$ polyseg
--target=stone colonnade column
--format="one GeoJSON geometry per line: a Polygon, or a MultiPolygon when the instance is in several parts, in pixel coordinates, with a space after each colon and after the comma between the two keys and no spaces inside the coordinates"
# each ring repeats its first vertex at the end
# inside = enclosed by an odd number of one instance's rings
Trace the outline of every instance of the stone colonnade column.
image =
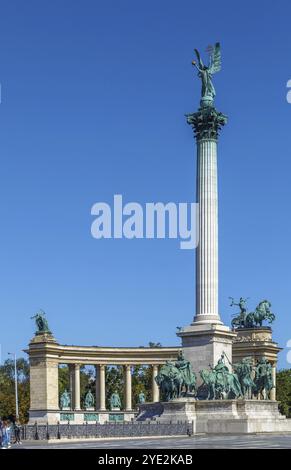
{"type": "Polygon", "coordinates": [[[99,365],[95,365],[95,380],[96,378],[95,387],[95,409],[98,410],[99,410],[100,406],[100,367],[99,365]]]}
{"type": "Polygon", "coordinates": [[[80,364],[74,364],[74,409],[77,411],[81,409],[80,404],[80,364]]]}
{"type": "Polygon", "coordinates": [[[156,375],[157,377],[158,371],[158,365],[153,365],[152,368],[152,401],[155,402],[159,402],[159,388],[155,380],[156,375]]]}
{"type": "MultiPolygon", "coordinates": [[[[96,383],[95,388],[96,404],[95,406],[96,410],[106,411],[106,397],[105,374],[106,367],[103,363],[102,365],[95,365],[96,375],[96,383]]],[[[80,402],[80,364],[69,364],[69,378],[71,397],[72,401],[71,406],[73,410],[77,411],[81,409],[80,402]]],[[[124,365],[125,381],[125,411],[132,411],[132,384],[131,365],[124,365]]],[[[152,365],[152,396],[153,402],[159,402],[159,388],[155,380],[158,373],[158,365],[152,365]]]]}
{"type": "Polygon", "coordinates": [[[99,367],[99,407],[100,411],[105,411],[106,409],[106,400],[105,381],[105,370],[106,366],[103,364],[102,363],[99,367]]]}
{"type": "Polygon", "coordinates": [[[74,375],[74,364],[69,364],[69,387],[71,402],[71,409],[74,410],[75,406],[75,394],[74,375]]]}
{"type": "Polygon", "coordinates": [[[199,243],[197,248],[196,261],[196,313],[195,322],[208,320],[215,321],[219,321],[218,304],[218,216],[217,205],[218,201],[217,188],[217,142],[213,139],[202,139],[197,141],[197,201],[199,205],[198,209],[199,219],[199,243]]]}
{"type": "Polygon", "coordinates": [[[131,371],[131,367],[130,365],[126,365],[124,366],[125,378],[125,410],[128,411],[132,410],[132,382],[131,371]]]}
{"type": "Polygon", "coordinates": [[[272,379],[274,387],[274,388],[271,389],[270,395],[270,399],[272,400],[276,400],[276,362],[272,363],[272,379]]]}
{"type": "Polygon", "coordinates": [[[197,141],[197,164],[196,185],[197,191],[196,200],[198,204],[198,231],[199,235],[198,246],[196,252],[196,311],[194,319],[194,323],[213,323],[222,324],[218,311],[218,205],[217,182],[217,147],[218,131],[227,121],[226,116],[216,110],[212,101],[201,101],[198,112],[187,115],[187,121],[193,128],[197,141]]]}

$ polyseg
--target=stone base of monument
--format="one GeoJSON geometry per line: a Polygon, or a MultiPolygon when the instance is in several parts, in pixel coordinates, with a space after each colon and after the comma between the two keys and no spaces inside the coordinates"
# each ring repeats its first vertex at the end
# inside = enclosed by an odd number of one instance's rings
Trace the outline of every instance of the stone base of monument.
{"type": "Polygon", "coordinates": [[[182,398],[161,403],[152,403],[140,405],[140,412],[136,421],[143,421],[149,419],[153,419],[162,423],[175,423],[179,421],[192,421],[194,433],[219,434],[238,434],[251,433],[284,432],[291,432],[291,421],[279,413],[277,401],[265,400],[194,400],[191,398],[182,398]]]}
{"type": "Polygon", "coordinates": [[[86,422],[90,423],[90,422],[103,424],[109,422],[118,422],[120,423],[133,421],[137,415],[137,411],[120,411],[120,409],[113,411],[88,409],[84,410],[73,410],[70,409],[66,410],[29,410],[29,420],[28,424],[35,424],[36,422],[40,425],[49,424],[67,424],[69,421],[71,425],[78,424],[85,424],[86,422]]]}
{"type": "MultiPolygon", "coordinates": [[[[194,371],[199,371],[203,369],[208,369],[209,364],[217,364],[218,361],[223,353],[228,357],[228,365],[230,369],[229,361],[232,362],[232,348],[233,340],[236,338],[237,334],[228,327],[224,325],[215,323],[206,323],[197,321],[188,326],[183,327],[177,334],[182,340],[182,349],[186,359],[190,362],[194,371]]],[[[203,382],[199,374],[197,374],[197,386],[199,387],[203,382]]]]}

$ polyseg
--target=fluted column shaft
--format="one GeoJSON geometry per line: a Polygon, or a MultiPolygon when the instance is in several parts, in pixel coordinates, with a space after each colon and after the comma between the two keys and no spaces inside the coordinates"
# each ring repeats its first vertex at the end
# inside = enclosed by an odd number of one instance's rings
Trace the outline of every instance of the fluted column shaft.
{"type": "Polygon", "coordinates": [[[100,406],[100,365],[95,365],[95,406],[96,410],[99,410],[100,406]]]}
{"type": "Polygon", "coordinates": [[[155,402],[159,402],[159,388],[155,380],[156,375],[157,377],[158,371],[158,365],[153,365],[152,368],[152,401],[155,402]]]}
{"type": "Polygon", "coordinates": [[[69,364],[69,388],[71,403],[71,409],[74,409],[74,373],[74,364],[69,364]]]}
{"type": "Polygon", "coordinates": [[[274,388],[271,389],[270,394],[270,399],[272,400],[276,400],[276,363],[273,363],[272,366],[272,379],[274,387],[274,388]]]}
{"type": "Polygon", "coordinates": [[[73,386],[74,392],[74,409],[76,410],[80,410],[80,365],[78,364],[74,364],[74,388],[73,386]]]}
{"type": "Polygon", "coordinates": [[[131,371],[131,367],[130,365],[126,365],[124,366],[125,372],[125,410],[128,411],[132,410],[132,382],[131,371]]]}
{"type": "Polygon", "coordinates": [[[196,252],[196,315],[194,319],[195,322],[214,323],[221,323],[218,311],[218,205],[217,182],[217,141],[213,138],[204,138],[197,141],[197,202],[199,205],[199,243],[196,252]]]}
{"type": "Polygon", "coordinates": [[[102,411],[106,410],[106,400],[105,381],[105,365],[100,365],[99,374],[99,394],[100,406],[100,410],[102,411]]]}

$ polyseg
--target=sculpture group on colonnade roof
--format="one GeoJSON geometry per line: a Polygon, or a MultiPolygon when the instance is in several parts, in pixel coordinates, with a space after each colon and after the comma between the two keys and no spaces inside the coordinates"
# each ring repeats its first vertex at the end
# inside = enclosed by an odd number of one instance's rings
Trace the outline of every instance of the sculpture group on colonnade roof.
{"type": "Polygon", "coordinates": [[[247,312],[246,302],[248,301],[241,296],[238,302],[235,302],[234,298],[230,297],[231,301],[230,306],[238,306],[240,309],[240,313],[233,315],[233,320],[232,318],[231,324],[233,328],[253,328],[259,326],[261,327],[264,321],[271,323],[275,320],[275,314],[271,310],[271,303],[266,299],[261,301],[257,306],[254,312],[247,312]]]}

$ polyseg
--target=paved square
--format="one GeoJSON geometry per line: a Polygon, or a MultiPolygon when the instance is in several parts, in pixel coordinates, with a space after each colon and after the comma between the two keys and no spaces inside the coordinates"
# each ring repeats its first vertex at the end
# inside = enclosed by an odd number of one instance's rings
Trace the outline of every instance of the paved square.
{"type": "Polygon", "coordinates": [[[88,441],[60,442],[47,444],[39,442],[27,443],[17,446],[13,446],[13,450],[22,448],[31,449],[42,449],[46,448],[55,449],[132,449],[197,449],[213,448],[236,449],[242,448],[249,449],[264,449],[276,448],[278,449],[287,448],[291,449],[291,434],[280,435],[276,434],[264,434],[259,435],[244,435],[232,436],[226,435],[204,436],[156,438],[134,439],[135,438],[125,439],[115,439],[88,441]]]}

